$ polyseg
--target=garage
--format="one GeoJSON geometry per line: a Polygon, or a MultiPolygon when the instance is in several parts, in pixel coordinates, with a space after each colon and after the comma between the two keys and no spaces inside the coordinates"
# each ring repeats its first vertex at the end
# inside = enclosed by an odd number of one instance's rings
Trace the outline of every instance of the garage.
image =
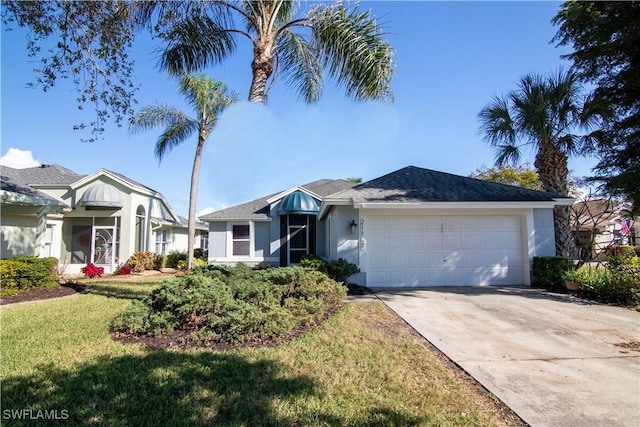
{"type": "Polygon", "coordinates": [[[370,215],[364,218],[364,231],[367,262],[367,285],[373,287],[379,287],[499,285],[519,285],[524,283],[523,245],[521,216],[517,215],[370,215]]]}
{"type": "Polygon", "coordinates": [[[360,272],[349,277],[352,283],[369,287],[423,287],[448,286],[531,285],[533,257],[555,255],[554,206],[570,206],[574,200],[569,197],[416,167],[409,166],[399,170],[325,197],[319,211],[319,228],[327,233],[325,256],[330,259],[344,259],[359,266],[360,272]]]}

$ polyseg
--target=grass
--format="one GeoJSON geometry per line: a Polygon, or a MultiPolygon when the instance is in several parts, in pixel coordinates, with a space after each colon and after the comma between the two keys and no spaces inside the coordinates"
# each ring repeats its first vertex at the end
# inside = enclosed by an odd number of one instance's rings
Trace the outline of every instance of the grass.
{"type": "MultiPolygon", "coordinates": [[[[350,303],[318,329],[280,347],[242,350],[233,352],[156,350],[113,342],[108,335],[109,322],[136,297],[148,293],[158,282],[125,283],[103,279],[92,282],[92,293],[74,298],[5,307],[0,310],[2,318],[1,367],[2,409],[67,410],[70,424],[119,426],[130,425],[210,425],[241,426],[266,425],[453,425],[517,425],[517,419],[503,416],[493,401],[432,354],[415,335],[381,303],[350,303]]],[[[12,425],[33,425],[33,421],[14,421],[12,425]]]]}

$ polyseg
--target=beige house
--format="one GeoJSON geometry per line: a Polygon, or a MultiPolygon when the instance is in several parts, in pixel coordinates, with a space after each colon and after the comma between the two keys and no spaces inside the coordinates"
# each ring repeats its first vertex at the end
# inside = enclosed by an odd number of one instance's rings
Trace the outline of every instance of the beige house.
{"type": "MultiPolygon", "coordinates": [[[[103,169],[88,175],[80,175],[59,165],[43,165],[35,168],[18,169],[2,166],[1,173],[0,257],[7,258],[24,255],[58,258],[61,273],[75,274],[89,262],[104,267],[105,273],[112,272],[136,251],[148,251],[158,254],[187,250],[187,220],[177,215],[159,192],[117,173],[103,169]]],[[[207,247],[207,228],[203,223],[197,223],[196,238],[196,248],[207,247]]]]}
{"type": "Polygon", "coordinates": [[[615,245],[630,245],[634,246],[640,244],[639,219],[630,217],[630,204],[609,199],[599,198],[600,199],[582,200],[578,201],[572,205],[572,222],[577,250],[576,257],[585,261],[602,260],[603,252],[606,248],[615,245]],[[624,226],[625,221],[629,228],[627,231],[624,226]]]}

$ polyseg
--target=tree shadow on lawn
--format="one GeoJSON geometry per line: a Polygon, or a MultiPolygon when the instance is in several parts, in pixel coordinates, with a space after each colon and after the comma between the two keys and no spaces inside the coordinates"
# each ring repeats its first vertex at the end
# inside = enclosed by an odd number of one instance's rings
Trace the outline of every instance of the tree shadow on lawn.
{"type": "MultiPolygon", "coordinates": [[[[345,421],[318,408],[305,413],[282,415],[275,412],[273,405],[275,401],[305,397],[321,393],[313,380],[305,376],[288,376],[283,367],[270,360],[251,361],[239,355],[207,352],[189,353],[150,349],[146,355],[130,355],[112,358],[103,356],[90,363],[73,370],[58,369],[52,364],[38,366],[33,374],[28,376],[4,378],[2,382],[2,422],[18,426],[34,426],[34,419],[10,420],[7,416],[7,410],[31,409],[33,418],[40,411],[57,411],[58,417],[65,412],[69,419],[59,420],[38,419],[38,425],[139,425],[156,426],[252,425],[346,425],[345,421]]],[[[399,413],[387,408],[376,408],[355,422],[359,425],[416,425],[428,421],[399,413]]]]}
{"type": "Polygon", "coordinates": [[[124,281],[122,286],[113,283],[107,284],[92,284],[90,287],[89,293],[93,295],[106,296],[104,297],[123,299],[142,299],[149,295],[149,292],[158,285],[151,283],[146,286],[143,284],[137,284],[135,288],[127,285],[124,281]]]}

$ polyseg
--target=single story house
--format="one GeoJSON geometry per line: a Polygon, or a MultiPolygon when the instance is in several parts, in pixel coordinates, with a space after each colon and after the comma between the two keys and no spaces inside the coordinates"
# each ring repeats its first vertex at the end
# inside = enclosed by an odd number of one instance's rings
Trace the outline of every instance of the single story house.
{"type": "MultiPolygon", "coordinates": [[[[165,254],[172,250],[187,251],[187,220],[177,215],[160,193],[118,173],[103,169],[88,175],[81,175],[59,165],[52,164],[23,169],[2,166],[0,170],[0,257],[7,258],[26,255],[59,258],[60,273],[76,274],[89,262],[104,267],[106,273],[112,272],[136,251],[149,251],[158,254],[165,254]]],[[[197,222],[196,247],[207,247],[207,225],[197,222]]]]}
{"type": "Polygon", "coordinates": [[[571,213],[578,258],[587,261],[602,260],[604,248],[614,245],[638,245],[640,241],[640,232],[637,225],[640,218],[633,219],[631,213],[631,207],[629,203],[616,201],[611,199],[597,198],[593,199],[576,201],[572,206],[571,213]]]}
{"type": "Polygon", "coordinates": [[[262,198],[202,216],[200,220],[209,224],[209,263],[230,264],[241,262],[252,264],[296,265],[305,254],[314,254],[328,260],[343,258],[359,266],[361,272],[351,278],[353,282],[370,287],[409,287],[475,285],[529,285],[531,281],[531,264],[534,256],[555,255],[553,208],[559,205],[572,205],[573,199],[542,192],[460,176],[412,166],[410,166],[358,185],[342,180],[322,180],[296,186],[262,198]]]}

